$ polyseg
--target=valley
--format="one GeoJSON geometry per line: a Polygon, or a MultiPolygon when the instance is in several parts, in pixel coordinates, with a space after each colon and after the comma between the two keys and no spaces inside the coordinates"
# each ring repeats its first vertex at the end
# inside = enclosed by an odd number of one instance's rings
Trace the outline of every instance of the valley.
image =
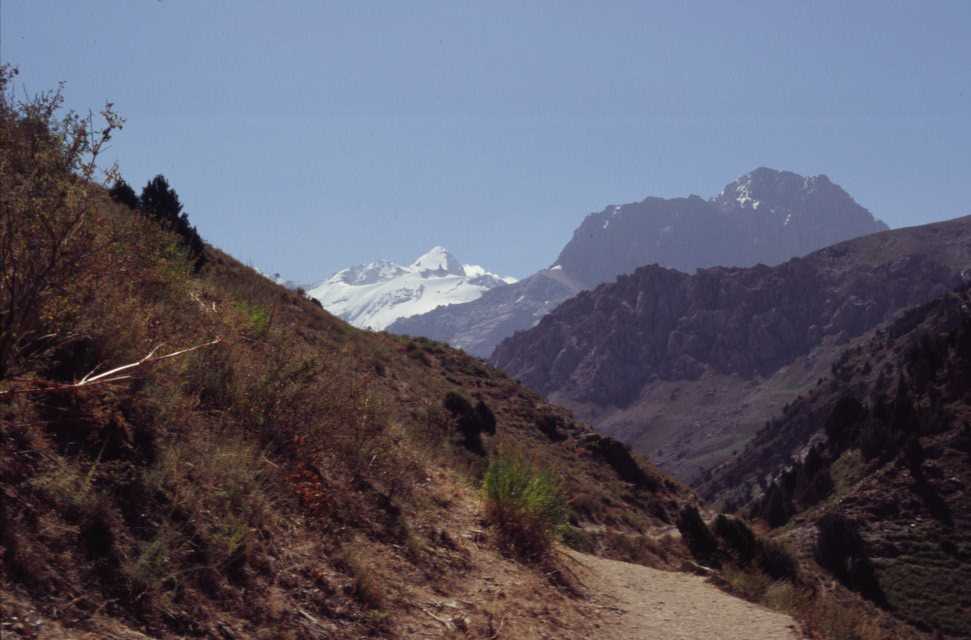
{"type": "Polygon", "coordinates": [[[501,38],[467,8],[374,10],[359,24],[328,5],[289,10],[233,4],[233,29],[191,5],[125,8],[146,21],[118,23],[149,43],[175,17],[165,55],[124,56],[116,36],[92,25],[90,13],[33,13],[37,27],[69,23],[57,37],[9,39],[17,48],[89,35],[81,53],[114,41],[110,57],[36,48],[32,60],[78,60],[104,68],[83,91],[112,88],[138,107],[131,116],[136,142],[119,141],[127,119],[108,100],[101,109],[74,111],[63,81],[37,93],[0,60],[0,635],[20,640],[965,640],[971,638],[971,215],[954,207],[963,160],[941,152],[946,172],[915,152],[953,141],[936,127],[947,116],[890,121],[901,152],[884,158],[874,138],[858,140],[843,130],[859,123],[851,100],[799,110],[764,101],[744,112],[764,116],[754,131],[731,100],[748,100],[734,79],[772,70],[760,48],[757,62],[729,72],[730,86],[711,82],[728,118],[673,107],[670,117],[620,89],[664,59],[666,76],[683,75],[665,31],[613,38],[627,24],[654,25],[654,14],[601,33],[587,24],[558,52],[580,57],[532,67],[548,50],[542,41],[517,58],[505,53],[531,41],[503,18],[501,38]],[[597,91],[587,71],[597,76],[633,60],[636,68],[597,91]],[[820,169],[821,158],[870,204],[878,216],[820,169]],[[590,91],[562,106],[553,85],[590,91]],[[158,61],[200,48],[175,72],[158,61]],[[757,167],[724,184],[713,170],[757,167]],[[717,144],[693,134],[737,127],[717,144]],[[704,184],[725,186],[714,196],[683,195],[704,184]],[[601,48],[623,54],[586,65],[601,48]],[[474,65],[445,51],[475,50],[474,65]],[[763,157],[806,172],[761,166],[763,157]],[[462,263],[447,245],[486,265],[462,263]]]}

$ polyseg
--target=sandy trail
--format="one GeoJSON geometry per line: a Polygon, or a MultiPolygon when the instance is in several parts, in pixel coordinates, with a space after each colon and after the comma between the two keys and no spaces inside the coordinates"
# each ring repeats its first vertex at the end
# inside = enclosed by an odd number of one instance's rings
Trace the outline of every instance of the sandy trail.
{"type": "Polygon", "coordinates": [[[802,637],[797,623],[789,616],[771,611],[727,594],[705,581],[702,577],[686,573],[662,571],[643,566],[599,558],[565,549],[566,554],[577,562],[571,563],[587,588],[594,608],[601,613],[598,637],[623,640],[797,640],[802,637]]]}

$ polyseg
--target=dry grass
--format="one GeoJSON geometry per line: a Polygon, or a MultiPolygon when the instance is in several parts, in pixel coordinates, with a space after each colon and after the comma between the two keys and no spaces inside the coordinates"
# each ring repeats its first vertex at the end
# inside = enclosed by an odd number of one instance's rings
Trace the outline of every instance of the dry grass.
{"type": "MultiPolygon", "coordinates": [[[[493,452],[510,444],[527,448],[538,466],[551,470],[568,496],[587,489],[594,497],[582,518],[643,531],[678,504],[677,491],[646,494],[620,480],[613,469],[580,448],[569,432],[587,433],[566,414],[475,359],[436,343],[356,331],[298,294],[281,288],[211,246],[205,267],[198,273],[175,236],[95,190],[84,238],[98,248],[98,261],[79,264],[45,296],[30,332],[51,337],[12,362],[17,378],[0,377],[0,480],[5,497],[0,508],[0,592],[23,592],[51,615],[78,625],[95,615],[110,616],[157,637],[217,636],[216,621],[234,620],[257,635],[280,625],[281,612],[302,608],[317,617],[340,620],[348,635],[363,635],[403,612],[396,591],[381,582],[375,556],[397,563],[396,583],[448,585],[468,564],[461,536],[439,502],[449,482],[478,488],[493,452]],[[483,456],[464,450],[455,423],[440,406],[449,392],[458,392],[494,410],[497,434],[484,437],[483,456]],[[218,345],[148,366],[128,380],[62,394],[50,387],[137,360],[159,344],[172,351],[218,338],[218,345]],[[555,415],[568,438],[553,443],[540,427],[548,415],[555,415]],[[354,579],[351,594],[337,588],[338,564],[354,579]]],[[[450,509],[482,500],[473,490],[453,499],[450,509]]]]}
{"type": "Polygon", "coordinates": [[[354,596],[370,610],[381,610],[387,605],[387,600],[380,576],[366,559],[366,552],[361,546],[359,542],[352,542],[341,549],[338,558],[339,565],[345,570],[352,579],[351,590],[354,596]]]}

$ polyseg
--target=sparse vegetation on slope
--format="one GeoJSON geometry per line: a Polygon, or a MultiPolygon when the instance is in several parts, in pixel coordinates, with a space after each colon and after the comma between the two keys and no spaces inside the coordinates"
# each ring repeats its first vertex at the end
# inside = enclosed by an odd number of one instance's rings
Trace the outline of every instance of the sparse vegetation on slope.
{"type": "Polygon", "coordinates": [[[565,524],[568,511],[567,504],[556,479],[548,470],[538,468],[524,458],[504,454],[496,457],[489,465],[483,481],[487,515],[499,527],[501,544],[521,557],[531,560],[541,559],[549,553],[560,527],[565,524]]]}
{"type": "MultiPolygon", "coordinates": [[[[497,451],[525,450],[567,496],[578,498],[571,520],[604,554],[620,554],[609,535],[645,540],[650,529],[678,512],[685,490],[634,458],[645,482],[630,484],[586,444],[590,430],[482,362],[440,344],[354,330],[297,293],[281,288],[211,246],[200,264],[175,231],[117,201],[63,159],[69,139],[50,136],[51,126],[5,100],[0,125],[4,199],[54,188],[52,199],[4,207],[0,239],[8,260],[32,259],[44,224],[71,222],[76,195],[58,201],[61,186],[86,198],[83,219],[68,235],[71,260],[46,272],[28,311],[4,326],[5,358],[0,377],[0,587],[6,614],[39,619],[54,636],[123,635],[135,629],[156,637],[358,637],[366,633],[404,637],[432,629],[531,637],[560,615],[583,624],[572,599],[543,573],[503,553],[501,528],[490,526],[480,485],[497,451]],[[42,166],[31,158],[40,144],[54,159],[42,166]],[[137,366],[86,384],[101,372],[140,361],[137,366]],[[452,393],[466,401],[456,412],[442,404],[452,393]],[[469,604],[454,612],[441,603],[460,596],[469,604]],[[465,443],[472,431],[479,435],[474,452],[465,443]]],[[[0,293],[10,299],[20,285],[5,268],[0,293]]],[[[544,506],[537,527],[566,517],[559,507],[555,516],[544,506]]]]}
{"type": "Polygon", "coordinates": [[[800,541],[802,551],[848,588],[858,592],[905,621],[928,630],[966,637],[970,628],[969,601],[962,586],[971,578],[971,505],[966,488],[971,484],[965,435],[968,431],[971,376],[971,291],[966,286],[925,305],[909,309],[842,354],[833,367],[832,378],[821,382],[812,393],[789,406],[783,415],[769,423],[742,455],[715,474],[718,483],[708,487],[790,537],[800,541]],[[770,471],[771,462],[789,452],[789,463],[772,473],[772,481],[761,486],[757,479],[770,471]]]}

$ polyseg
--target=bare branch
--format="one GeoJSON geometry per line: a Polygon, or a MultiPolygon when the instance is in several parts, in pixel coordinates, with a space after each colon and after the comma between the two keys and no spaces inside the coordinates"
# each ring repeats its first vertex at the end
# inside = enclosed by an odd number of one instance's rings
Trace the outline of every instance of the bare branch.
{"type": "Polygon", "coordinates": [[[133,379],[134,375],[116,375],[121,372],[157,363],[164,360],[180,356],[194,351],[221,343],[222,339],[217,337],[211,341],[159,356],[155,355],[162,345],[157,346],[141,359],[135,362],[120,366],[95,376],[92,375],[97,367],[79,381],[75,383],[67,384],[52,383],[41,380],[28,381],[10,380],[15,383],[22,382],[29,383],[29,386],[17,387],[0,392],[0,396],[15,393],[74,391],[87,387],[118,382],[133,379]]]}

